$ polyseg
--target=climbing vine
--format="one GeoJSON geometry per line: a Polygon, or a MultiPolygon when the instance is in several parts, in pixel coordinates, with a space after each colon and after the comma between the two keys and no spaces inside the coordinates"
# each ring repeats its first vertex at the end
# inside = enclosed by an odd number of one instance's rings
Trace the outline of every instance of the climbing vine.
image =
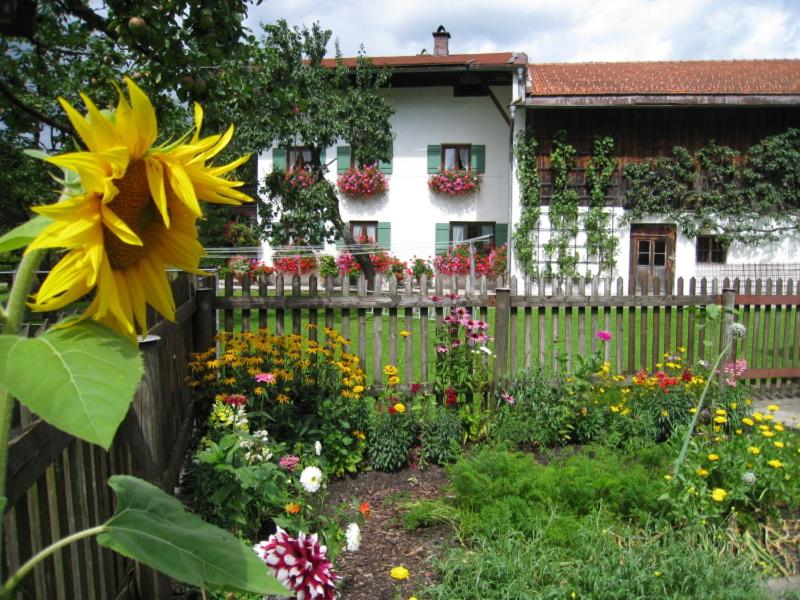
{"type": "Polygon", "coordinates": [[[560,129],[554,137],[552,153],[550,157],[553,182],[553,194],[549,210],[549,217],[551,229],[549,241],[543,247],[548,258],[547,269],[549,274],[554,274],[553,261],[558,267],[557,274],[562,277],[577,277],[578,255],[571,246],[575,239],[579,230],[578,207],[578,193],[569,187],[569,174],[574,165],[576,149],[566,141],[566,132],[560,129]]]}
{"type": "Polygon", "coordinates": [[[628,164],[624,170],[627,187],[625,223],[641,219],[648,215],[658,215],[674,221],[688,238],[707,233],[717,235],[723,243],[757,244],[777,240],[787,233],[797,231],[800,224],[800,129],[789,129],[784,133],[766,138],[748,149],[745,160],[735,149],[712,142],[693,153],[682,147],[675,147],[671,157],[662,157],[646,162],[628,164]]]}
{"type": "Polygon", "coordinates": [[[517,176],[520,186],[520,196],[521,212],[520,219],[514,229],[512,237],[517,262],[525,275],[529,277],[534,277],[539,273],[534,260],[534,233],[538,228],[541,210],[539,201],[540,185],[536,155],[537,141],[532,130],[525,130],[518,135],[514,150],[517,161],[517,176]]]}
{"type": "Polygon", "coordinates": [[[616,160],[612,155],[614,147],[614,140],[609,137],[595,139],[592,155],[587,166],[586,175],[586,182],[589,200],[588,209],[584,216],[584,223],[586,234],[586,248],[587,254],[597,256],[599,272],[613,269],[616,263],[616,254],[619,243],[618,237],[611,232],[611,215],[606,209],[606,195],[610,186],[616,167],[616,160]]]}

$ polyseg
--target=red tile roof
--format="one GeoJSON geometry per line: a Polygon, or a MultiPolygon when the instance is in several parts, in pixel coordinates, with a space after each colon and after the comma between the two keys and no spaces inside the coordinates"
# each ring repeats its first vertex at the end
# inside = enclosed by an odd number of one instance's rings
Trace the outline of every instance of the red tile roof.
{"type": "MultiPolygon", "coordinates": [[[[512,52],[502,52],[500,53],[468,54],[453,54],[445,56],[437,56],[430,54],[407,56],[396,56],[370,57],[374,65],[378,66],[399,67],[433,67],[456,66],[495,67],[508,68],[512,66],[527,65],[529,61],[524,53],[512,52]]],[[[351,57],[342,59],[348,67],[354,67],[356,63],[356,58],[351,57]]],[[[335,59],[322,59],[322,65],[330,67],[336,66],[335,59]]]]}
{"type": "Polygon", "coordinates": [[[529,96],[603,96],[648,95],[791,95],[800,94],[800,60],[738,60],[592,63],[530,64],[529,96]]]}

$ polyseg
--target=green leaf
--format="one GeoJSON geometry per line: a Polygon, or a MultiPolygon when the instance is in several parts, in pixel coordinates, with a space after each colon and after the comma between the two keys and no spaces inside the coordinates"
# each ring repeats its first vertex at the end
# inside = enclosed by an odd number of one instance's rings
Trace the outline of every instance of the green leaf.
{"type": "Polygon", "coordinates": [[[287,592],[250,547],[227,531],[206,523],[197,516],[187,511],[180,502],[151,484],[133,477],[118,475],[109,478],[109,484],[117,496],[117,511],[105,525],[106,531],[98,536],[98,543],[119,553],[149,566],[177,580],[211,591],[234,591],[286,596],[287,592]]]}
{"type": "Polygon", "coordinates": [[[142,361],[137,348],[128,340],[112,330],[92,321],[84,321],[75,325],[51,329],[41,336],[29,339],[8,335],[0,335],[0,385],[41,418],[64,431],[89,442],[108,448],[111,444],[117,429],[127,412],[143,372],[142,361]]]}
{"type": "Polygon", "coordinates": [[[24,247],[30,244],[37,235],[46,227],[54,221],[41,215],[38,215],[27,222],[5,233],[0,239],[0,252],[6,252],[24,247]]]}

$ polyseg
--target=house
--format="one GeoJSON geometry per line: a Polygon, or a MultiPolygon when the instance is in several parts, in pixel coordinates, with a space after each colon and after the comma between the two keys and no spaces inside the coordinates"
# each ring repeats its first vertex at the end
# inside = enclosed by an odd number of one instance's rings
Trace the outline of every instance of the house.
{"type": "MultiPolygon", "coordinates": [[[[434,53],[411,56],[373,57],[374,65],[392,67],[390,93],[397,110],[391,121],[395,136],[392,162],[380,166],[389,179],[388,192],[368,199],[342,198],[341,211],[355,238],[366,237],[403,259],[432,256],[435,252],[467,239],[482,238],[498,245],[509,242],[521,212],[514,143],[521,131],[532,130],[538,142],[536,159],[540,183],[541,215],[533,235],[534,262],[541,273],[548,269],[547,243],[551,236],[549,216],[554,183],[550,160],[555,134],[562,129],[577,152],[568,185],[578,193],[581,214],[586,212],[585,171],[594,138],[612,136],[617,167],[605,197],[610,231],[619,240],[615,265],[604,271],[586,248],[586,233],[580,230],[569,243],[577,258],[577,273],[622,276],[626,281],[645,272],[666,281],[693,276],[797,275],[799,247],[792,238],[757,248],[736,246],[723,248],[710,236],[688,239],[672,224],[655,217],[628,224],[620,222],[625,210],[625,187],[621,173],[626,164],[668,154],[676,144],[694,150],[712,139],[741,151],[763,138],[800,125],[800,60],[544,64],[530,63],[525,53],[449,54],[450,35],[441,25],[434,35],[434,53]],[[476,194],[451,196],[434,193],[428,187],[428,176],[444,168],[468,168],[481,173],[482,185],[476,194]]],[[[290,169],[294,161],[302,161],[303,148],[276,148],[259,158],[260,177],[276,167],[290,169]]],[[[326,149],[331,181],[351,166],[351,155],[346,145],[326,149]]],[[[511,274],[523,275],[511,249],[511,274]]]]}

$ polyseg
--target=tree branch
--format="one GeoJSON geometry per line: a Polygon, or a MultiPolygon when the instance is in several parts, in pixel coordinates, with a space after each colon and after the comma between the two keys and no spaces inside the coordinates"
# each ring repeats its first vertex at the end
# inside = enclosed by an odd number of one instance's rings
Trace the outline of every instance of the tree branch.
{"type": "Polygon", "coordinates": [[[75,131],[71,127],[48,116],[36,109],[30,106],[18,98],[7,85],[6,82],[0,79],[0,93],[8,99],[14,106],[43,123],[68,135],[75,135],[75,131]]]}

